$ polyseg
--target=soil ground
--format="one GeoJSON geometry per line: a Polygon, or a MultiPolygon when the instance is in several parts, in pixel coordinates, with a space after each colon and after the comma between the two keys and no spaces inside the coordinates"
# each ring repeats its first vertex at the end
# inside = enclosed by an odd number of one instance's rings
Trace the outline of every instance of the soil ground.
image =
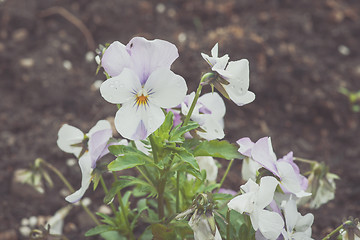
{"type": "MultiPolygon", "coordinates": [[[[53,215],[55,211],[67,204],[59,193],[64,187],[54,176],[55,186],[42,197],[34,197],[15,192],[10,185],[15,169],[28,167],[38,156],[52,163],[77,187],[80,182],[79,169],[67,167],[65,163],[70,156],[60,151],[56,146],[57,132],[63,123],[68,123],[86,131],[100,119],[115,116],[115,107],[103,100],[98,91],[91,88],[95,80],[105,78],[100,74],[95,76],[96,62],[86,60],[86,54],[95,49],[98,44],[110,43],[117,40],[125,44],[134,36],[143,36],[149,39],[165,39],[177,45],[180,55],[172,69],[187,80],[189,91],[194,91],[202,72],[208,69],[199,52],[209,53],[214,44],[218,41],[221,54],[229,53],[231,60],[249,58],[251,77],[250,88],[257,96],[255,102],[240,108],[226,100],[227,110],[225,125],[226,139],[233,142],[242,137],[247,136],[254,140],[264,136],[271,136],[275,152],[279,157],[293,150],[295,156],[326,162],[332,171],[342,177],[337,183],[336,199],[317,210],[303,209],[303,212],[311,212],[315,214],[314,236],[317,240],[335,227],[347,216],[360,217],[360,181],[359,114],[351,111],[348,99],[339,93],[339,87],[345,87],[353,91],[360,89],[360,14],[360,2],[356,0],[293,1],[289,0],[222,0],[145,1],[123,0],[0,0],[0,129],[0,233],[11,232],[15,239],[24,239],[18,232],[22,218],[53,215]],[[75,16],[75,20],[64,15],[61,9],[65,9],[75,16]]],[[[66,219],[66,235],[71,239],[84,239],[83,234],[90,227],[80,208],[75,208],[66,219]]],[[[226,184],[229,188],[237,189],[240,185],[240,162],[235,164],[226,184]]],[[[91,209],[95,209],[102,204],[102,195],[88,191],[87,196],[92,199],[91,209]]]]}

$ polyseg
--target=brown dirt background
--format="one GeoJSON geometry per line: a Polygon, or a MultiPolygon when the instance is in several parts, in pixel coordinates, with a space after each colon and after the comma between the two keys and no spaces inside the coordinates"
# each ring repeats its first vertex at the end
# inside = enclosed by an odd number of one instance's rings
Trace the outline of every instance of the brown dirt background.
{"type": "MultiPolygon", "coordinates": [[[[70,157],[56,147],[57,131],[63,123],[68,123],[86,131],[100,119],[114,116],[116,108],[102,99],[98,91],[91,90],[91,86],[95,80],[104,78],[103,74],[95,75],[96,64],[85,60],[86,52],[95,50],[88,45],[82,32],[72,23],[59,14],[44,15],[49,8],[58,6],[66,9],[83,22],[90,32],[96,45],[117,40],[125,44],[134,36],[143,36],[149,39],[165,39],[177,45],[180,55],[172,69],[187,80],[189,91],[194,91],[201,74],[207,67],[199,52],[209,53],[214,43],[219,42],[220,54],[229,53],[231,60],[249,58],[251,78],[250,89],[258,96],[253,103],[240,108],[227,100],[226,139],[233,141],[248,135],[252,140],[271,135],[275,152],[279,157],[292,150],[295,156],[325,161],[333,172],[339,175],[335,200],[315,211],[304,209],[315,214],[314,237],[318,239],[340,223],[345,216],[360,216],[359,114],[351,112],[347,99],[338,92],[339,87],[346,87],[352,90],[360,90],[360,58],[359,54],[360,24],[360,2],[356,0],[293,1],[289,0],[218,0],[182,0],[156,1],[108,0],[101,1],[91,0],[1,0],[0,6],[0,218],[0,233],[10,230],[17,232],[22,218],[43,215],[52,215],[58,209],[67,204],[59,192],[64,186],[54,177],[56,187],[47,190],[47,194],[40,198],[13,193],[11,186],[11,180],[15,169],[27,167],[36,157],[42,157],[53,164],[68,177],[73,185],[78,187],[80,182],[79,169],[66,167],[65,160],[70,157]],[[342,44],[350,50],[348,55],[341,54],[338,49],[342,44]],[[64,68],[63,61],[70,61],[72,65],[70,71],[64,68]],[[165,10],[161,13],[157,9],[159,3],[164,4],[165,10]],[[24,59],[32,59],[32,64],[24,65],[24,59]],[[178,39],[185,34],[187,39],[183,42],[178,39]]],[[[81,208],[75,208],[65,220],[76,226],[75,230],[68,226],[67,236],[71,239],[84,239],[83,234],[89,227],[81,208]]],[[[240,186],[240,162],[234,165],[232,173],[226,182],[227,186],[236,189],[240,186]]],[[[101,192],[88,191],[86,195],[92,199],[91,209],[96,209],[102,202],[101,192]]]]}

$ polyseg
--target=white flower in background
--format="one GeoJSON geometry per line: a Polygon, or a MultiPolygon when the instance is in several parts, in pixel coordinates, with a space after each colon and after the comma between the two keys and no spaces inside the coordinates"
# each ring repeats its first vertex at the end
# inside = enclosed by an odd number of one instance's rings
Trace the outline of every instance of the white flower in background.
{"type": "Polygon", "coordinates": [[[242,214],[244,213],[249,214],[251,221],[253,227],[255,231],[259,230],[262,234],[262,235],[268,239],[277,239],[284,227],[284,222],[282,218],[278,213],[270,211],[265,209],[273,200],[274,194],[276,187],[279,183],[274,177],[267,176],[260,179],[260,185],[256,184],[253,180],[249,179],[246,184],[241,186],[241,190],[244,191],[242,195],[237,196],[231,200],[228,204],[229,209],[234,210],[242,214]]]}
{"type": "Polygon", "coordinates": [[[110,129],[111,131],[111,125],[109,121],[105,120],[101,120],[96,123],[96,125],[86,134],[85,134],[79,129],[70,125],[66,124],[63,125],[60,129],[58,133],[58,135],[57,144],[60,149],[65,152],[74,154],[78,159],[81,152],[83,154],[86,149],[86,144],[89,138],[91,138],[91,135],[96,132],[101,130],[110,129]]]}
{"type": "Polygon", "coordinates": [[[251,158],[251,151],[254,144],[248,137],[244,137],[244,138],[239,139],[236,143],[240,146],[238,150],[241,154],[245,156],[243,160],[242,167],[242,178],[247,181],[247,180],[251,179],[255,181],[256,179],[258,169],[262,166],[251,158]]]}
{"type": "MultiPolygon", "coordinates": [[[[201,137],[207,140],[222,139],[225,135],[223,130],[224,128],[224,117],[226,110],[225,104],[223,100],[218,93],[214,92],[215,93],[208,93],[200,96],[196,104],[193,112],[190,119],[198,123],[203,131],[197,131],[197,134],[201,137]]],[[[190,93],[192,94],[187,95],[185,99],[181,104],[181,111],[184,115],[188,114],[189,110],[195,96],[194,92],[190,93]]]]}
{"type": "Polygon", "coordinates": [[[109,152],[108,147],[109,145],[118,144],[127,144],[127,140],[123,140],[118,143],[107,144],[112,136],[111,124],[106,120],[100,120],[86,135],[80,130],[65,123],[59,130],[57,143],[60,149],[68,153],[72,153],[79,158],[79,165],[81,170],[82,178],[80,189],[65,198],[69,202],[73,203],[80,200],[88,188],[91,182],[93,169],[96,167],[96,162],[109,152]]]}
{"type": "Polygon", "coordinates": [[[217,42],[211,50],[212,57],[211,55],[211,57],[206,54],[202,53],[201,54],[201,55],[205,61],[206,60],[211,67],[214,72],[216,69],[224,69],[226,66],[228,62],[229,58],[228,54],[226,54],[223,56],[219,58],[218,55],[218,44],[217,42]]]}
{"type": "Polygon", "coordinates": [[[304,191],[306,187],[303,183],[303,177],[298,170],[294,168],[295,163],[290,163],[286,160],[277,161],[276,155],[273,150],[270,137],[265,137],[260,139],[256,142],[252,148],[251,152],[251,156],[254,160],[260,164],[266,169],[272,172],[275,176],[279,177],[280,181],[280,185],[285,193],[293,193],[299,198],[311,195],[311,194],[304,191]]]}
{"type": "Polygon", "coordinates": [[[194,239],[197,240],[220,240],[222,239],[218,229],[215,223],[213,214],[212,213],[209,217],[205,214],[204,213],[199,215],[195,213],[196,214],[193,214],[188,224],[192,229],[194,233],[194,239]]]}
{"type": "MultiPolygon", "coordinates": [[[[317,208],[333,199],[334,200],[336,187],[335,180],[337,180],[340,178],[335,174],[329,173],[327,168],[323,170],[327,172],[317,171],[312,171],[308,178],[308,186],[307,191],[312,193],[312,195],[308,197],[303,198],[299,200],[299,204],[303,205],[309,201],[309,208],[317,208]]],[[[326,166],[320,164],[319,167],[321,168],[326,166]]]]}
{"type": "Polygon", "coordinates": [[[170,69],[171,64],[178,56],[177,48],[172,44],[166,41],[158,40],[149,41],[144,38],[135,37],[125,46],[117,41],[111,44],[105,52],[102,59],[102,65],[107,73],[112,77],[104,82],[101,86],[100,91],[103,98],[107,101],[114,104],[122,104],[121,108],[117,112],[115,118],[115,126],[118,132],[124,137],[133,140],[143,140],[160,127],[164,120],[165,116],[161,108],[170,108],[179,105],[183,100],[187,91],[187,87],[184,79],[180,76],[173,73],[170,69]]]}
{"type": "Polygon", "coordinates": [[[248,91],[249,85],[249,63],[247,59],[243,59],[236,61],[232,61],[228,62],[229,58],[227,54],[218,59],[218,43],[211,49],[212,57],[211,57],[203,53],[201,55],[208,63],[211,67],[212,71],[216,72],[219,76],[209,82],[211,84],[220,92],[226,97],[232,100],[236,105],[241,106],[250,103],[255,100],[255,93],[248,91]]]}
{"type": "Polygon", "coordinates": [[[286,228],[283,230],[282,234],[285,240],[312,240],[311,235],[312,231],[311,230],[312,223],[313,225],[314,218],[313,214],[309,213],[303,216],[297,211],[296,201],[290,197],[289,201],[282,203],[282,207],[285,219],[286,224],[286,228]]]}
{"type": "Polygon", "coordinates": [[[218,168],[214,159],[212,158],[214,157],[206,156],[199,156],[194,158],[196,159],[200,169],[200,171],[205,170],[206,172],[206,178],[207,180],[212,182],[216,181],[217,176],[218,172],[218,168]]]}

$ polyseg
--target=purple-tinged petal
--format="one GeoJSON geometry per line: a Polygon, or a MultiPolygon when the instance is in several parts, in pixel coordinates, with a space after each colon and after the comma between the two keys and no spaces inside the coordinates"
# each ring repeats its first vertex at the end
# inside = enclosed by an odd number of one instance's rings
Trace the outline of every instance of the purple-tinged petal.
{"type": "Polygon", "coordinates": [[[112,136],[112,130],[110,129],[103,129],[105,130],[100,130],[92,134],[90,138],[88,143],[89,151],[91,157],[92,163],[91,167],[94,168],[96,167],[96,163],[98,160],[109,152],[107,148],[107,143],[112,136]]]}
{"type": "Polygon", "coordinates": [[[132,136],[132,139],[144,139],[148,136],[147,132],[148,133],[143,121],[141,120],[135,132],[132,136]]]}
{"type": "Polygon", "coordinates": [[[286,162],[290,164],[293,168],[296,173],[299,174],[300,172],[299,168],[295,162],[293,160],[293,153],[291,150],[287,155],[283,156],[283,158],[278,159],[278,162],[286,162]]]}
{"type": "Polygon", "coordinates": [[[270,137],[264,137],[260,139],[254,144],[254,145],[251,152],[252,159],[253,159],[260,164],[265,168],[270,171],[275,175],[279,177],[280,177],[275,164],[276,162],[276,157],[271,144],[271,140],[270,137]]]}
{"type": "Polygon", "coordinates": [[[96,125],[92,127],[86,135],[90,138],[91,138],[92,134],[98,131],[106,129],[112,129],[111,126],[110,122],[107,120],[100,120],[95,124],[96,125]]]}
{"type": "Polygon", "coordinates": [[[91,174],[93,169],[91,167],[91,158],[89,153],[85,153],[79,160],[79,163],[82,175],[81,187],[77,191],[70,195],[65,198],[65,200],[71,203],[74,203],[78,201],[82,198],[89,186],[91,182],[91,174]]]}
{"type": "Polygon", "coordinates": [[[151,73],[157,69],[161,67],[165,68],[170,69],[171,64],[178,58],[178,51],[175,45],[169,42],[162,40],[157,39],[150,41],[142,37],[135,37],[127,44],[126,49],[130,56],[134,65],[133,69],[137,72],[139,78],[142,85],[144,85],[151,73]]]}
{"type": "Polygon", "coordinates": [[[243,155],[249,157],[251,157],[251,153],[252,147],[253,147],[255,143],[251,141],[251,139],[247,137],[246,137],[239,139],[236,143],[241,147],[237,150],[243,155]]]}
{"type": "Polygon", "coordinates": [[[125,138],[133,140],[143,140],[157,129],[163,122],[165,118],[164,114],[161,109],[161,108],[154,105],[149,101],[146,105],[137,106],[137,105],[131,102],[129,103],[124,103],[121,108],[117,112],[115,118],[115,126],[118,132],[125,138]]]}
{"type": "Polygon", "coordinates": [[[131,67],[132,62],[129,54],[126,50],[126,46],[121,43],[117,41],[115,41],[108,47],[104,53],[103,58],[102,56],[101,64],[105,70],[110,76],[114,77],[118,75],[122,72],[125,67],[131,67]]]}

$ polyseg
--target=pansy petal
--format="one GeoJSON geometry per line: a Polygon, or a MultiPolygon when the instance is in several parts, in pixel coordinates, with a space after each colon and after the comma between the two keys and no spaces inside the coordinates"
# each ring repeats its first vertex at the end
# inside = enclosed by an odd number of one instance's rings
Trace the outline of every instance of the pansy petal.
{"type": "Polygon", "coordinates": [[[294,194],[298,197],[302,197],[311,195],[311,193],[307,193],[303,191],[300,184],[301,184],[300,180],[298,176],[295,172],[293,168],[289,163],[283,162],[277,162],[276,165],[280,178],[281,185],[288,191],[294,194]]]}
{"type": "Polygon", "coordinates": [[[92,164],[91,167],[94,168],[96,167],[96,161],[98,160],[102,157],[109,152],[107,148],[107,144],[109,140],[112,136],[112,129],[103,129],[93,133],[89,140],[88,144],[89,148],[89,152],[92,160],[92,164]]]}
{"type": "Polygon", "coordinates": [[[135,93],[142,88],[141,87],[139,80],[135,73],[131,69],[125,68],[121,73],[121,74],[115,77],[111,78],[107,80],[102,83],[100,88],[100,92],[103,98],[110,103],[119,104],[130,101],[135,100],[135,93]]]}
{"type": "Polygon", "coordinates": [[[268,176],[264,176],[266,177],[262,177],[260,181],[260,185],[258,193],[258,200],[256,205],[260,208],[264,208],[271,203],[272,199],[273,201],[274,194],[276,187],[279,183],[274,177],[268,176]]]}
{"type": "Polygon", "coordinates": [[[263,210],[259,211],[259,219],[258,225],[259,223],[259,229],[265,238],[269,239],[270,240],[276,240],[280,234],[284,227],[284,222],[281,216],[277,213],[266,210],[263,210]]]}
{"type": "Polygon", "coordinates": [[[128,52],[131,56],[132,61],[134,64],[134,69],[137,73],[139,78],[142,85],[146,82],[151,73],[160,67],[170,69],[171,64],[178,58],[178,51],[175,45],[169,42],[162,40],[157,39],[150,41],[142,37],[135,37],[127,44],[126,48],[128,52]]]}
{"type": "Polygon", "coordinates": [[[273,173],[277,176],[279,176],[278,172],[277,171],[275,163],[276,163],[276,157],[274,154],[273,149],[272,151],[271,141],[269,137],[264,137],[260,139],[254,144],[254,145],[251,152],[251,155],[254,160],[273,173]]]}
{"type": "Polygon", "coordinates": [[[84,138],[84,134],[82,131],[75,127],[71,126],[67,124],[64,124],[60,129],[58,133],[58,135],[57,144],[60,149],[65,152],[74,154],[77,158],[82,150],[82,147],[76,147],[71,145],[76,144],[78,144],[82,142],[84,138]]]}
{"type": "Polygon", "coordinates": [[[253,147],[255,143],[251,141],[251,139],[247,137],[246,137],[239,139],[236,143],[241,147],[237,150],[243,155],[249,157],[251,156],[251,152],[252,148],[253,147]]]}
{"type": "Polygon", "coordinates": [[[228,204],[227,203],[228,208],[236,211],[242,214],[243,213],[252,213],[254,210],[255,193],[251,192],[234,197],[228,204]]]}
{"type": "Polygon", "coordinates": [[[243,94],[248,90],[249,86],[249,63],[247,59],[240,59],[242,60],[235,61],[231,61],[229,62],[227,68],[226,66],[226,70],[232,77],[231,79],[227,79],[230,83],[239,93],[239,94],[243,94]]]}
{"type": "Polygon", "coordinates": [[[131,59],[129,54],[126,50],[126,46],[121,43],[117,41],[115,41],[106,49],[102,58],[101,63],[101,64],[105,70],[110,76],[114,77],[118,75],[122,72],[125,67],[130,67],[131,65],[131,59]]]}
{"type": "Polygon", "coordinates": [[[233,88],[232,89],[232,85],[223,85],[223,86],[227,93],[229,97],[236,105],[241,106],[248,104],[254,101],[255,99],[255,95],[253,92],[249,91],[241,95],[239,95],[237,91],[233,88]]]}
{"type": "Polygon", "coordinates": [[[226,110],[225,104],[222,98],[217,92],[212,92],[214,93],[207,93],[199,97],[198,102],[202,104],[208,109],[210,110],[212,116],[216,118],[220,118],[224,117],[226,110]]]}
{"type": "Polygon", "coordinates": [[[312,226],[314,219],[314,215],[310,213],[309,213],[305,215],[300,217],[297,222],[295,228],[296,231],[301,232],[306,232],[312,226]]]}
{"type": "Polygon", "coordinates": [[[89,131],[87,134],[87,135],[90,139],[92,135],[93,134],[98,131],[100,131],[106,129],[112,129],[111,126],[110,122],[107,120],[99,120],[89,131]]]}
{"type": "Polygon", "coordinates": [[[164,114],[160,108],[148,102],[147,105],[138,106],[132,103],[123,104],[121,108],[117,112],[115,118],[115,126],[118,132],[125,138],[133,140],[143,140],[158,128],[163,122],[165,118],[164,114]]]}
{"type": "Polygon", "coordinates": [[[79,159],[79,164],[81,169],[82,177],[81,185],[80,189],[65,198],[65,200],[71,203],[74,203],[80,200],[85,193],[89,186],[91,181],[91,172],[92,174],[91,161],[90,154],[86,153],[79,159]]]}
{"type": "Polygon", "coordinates": [[[174,107],[181,103],[184,99],[186,95],[187,90],[187,86],[185,80],[181,76],[174,74],[171,70],[164,68],[160,68],[151,73],[149,78],[144,87],[147,91],[149,95],[149,100],[151,103],[163,108],[169,108],[174,107]]]}
{"type": "Polygon", "coordinates": [[[211,50],[212,57],[218,57],[218,44],[217,42],[211,50]]]}
{"type": "Polygon", "coordinates": [[[291,233],[293,231],[298,220],[299,215],[300,215],[297,210],[296,201],[291,198],[292,199],[289,199],[283,207],[286,224],[287,231],[291,233]]]}

